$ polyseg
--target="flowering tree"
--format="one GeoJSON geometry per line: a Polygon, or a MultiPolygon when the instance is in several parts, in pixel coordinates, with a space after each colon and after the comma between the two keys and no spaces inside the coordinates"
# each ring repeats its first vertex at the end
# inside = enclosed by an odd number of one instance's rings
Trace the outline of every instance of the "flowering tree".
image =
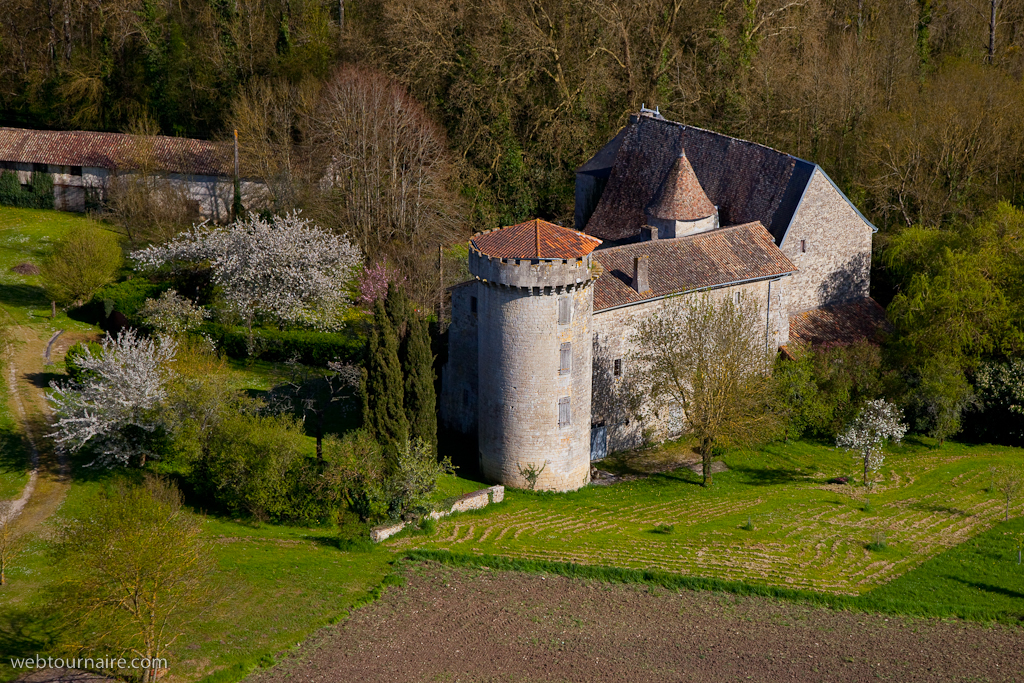
{"type": "Polygon", "coordinates": [[[360,294],[357,302],[371,311],[375,302],[386,297],[388,293],[389,286],[392,282],[402,284],[408,279],[399,275],[398,271],[389,268],[386,262],[381,261],[373,266],[365,268],[359,283],[360,294]]]}
{"type": "Polygon", "coordinates": [[[869,485],[869,473],[877,472],[884,462],[883,446],[889,440],[898,443],[906,433],[907,427],[902,422],[902,415],[898,408],[883,399],[876,399],[868,402],[853,421],[845,432],[837,438],[837,447],[857,452],[859,457],[863,458],[865,486],[869,485]]]}
{"type": "Polygon", "coordinates": [[[262,317],[279,323],[300,324],[323,330],[338,329],[341,325],[341,316],[349,302],[345,286],[361,259],[361,251],[346,238],[330,234],[295,213],[275,217],[268,221],[254,214],[225,227],[197,226],[165,244],[134,252],[131,256],[142,269],[153,269],[169,264],[208,262],[212,269],[214,283],[220,287],[226,307],[240,316],[247,326],[251,341],[253,320],[262,317]]]}
{"type": "Polygon", "coordinates": [[[140,310],[140,314],[147,324],[162,334],[174,336],[184,333],[200,325],[210,314],[208,309],[197,305],[186,297],[179,296],[175,290],[167,290],[158,299],[147,299],[140,310]]]}
{"type": "Polygon", "coordinates": [[[166,365],[175,357],[176,345],[172,339],[165,337],[155,341],[128,329],[113,339],[108,336],[103,342],[101,351],[97,354],[87,347],[77,361],[84,372],[82,382],[51,382],[52,391],[48,396],[56,417],[52,433],[57,449],[63,452],[74,452],[91,443],[96,447],[98,455],[92,463],[107,467],[128,464],[132,455],[139,455],[142,465],[151,453],[152,437],[164,427],[159,409],[166,396],[166,385],[170,373],[166,365]]]}

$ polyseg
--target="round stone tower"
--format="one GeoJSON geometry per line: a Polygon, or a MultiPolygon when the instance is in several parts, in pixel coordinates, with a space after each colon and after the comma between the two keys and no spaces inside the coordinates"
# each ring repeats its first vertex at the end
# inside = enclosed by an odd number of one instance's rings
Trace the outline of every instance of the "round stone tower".
{"type": "Polygon", "coordinates": [[[593,280],[597,274],[590,256],[601,240],[539,220],[477,234],[471,242],[469,269],[480,283],[476,305],[478,338],[478,423],[480,468],[486,478],[514,487],[561,491],[578,489],[590,481],[590,420],[591,416],[593,280]]]}

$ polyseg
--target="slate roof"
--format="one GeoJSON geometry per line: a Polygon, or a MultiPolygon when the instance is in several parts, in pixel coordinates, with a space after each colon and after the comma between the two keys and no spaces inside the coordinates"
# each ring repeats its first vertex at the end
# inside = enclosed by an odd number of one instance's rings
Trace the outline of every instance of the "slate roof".
{"type": "Polygon", "coordinates": [[[0,127],[0,161],[104,168],[110,170],[138,168],[138,158],[141,152],[152,153],[157,170],[190,175],[232,175],[229,145],[196,139],[156,136],[139,138],[125,134],[82,131],[42,131],[0,127]]]}
{"type": "Polygon", "coordinates": [[[608,181],[595,210],[584,229],[587,233],[608,241],[627,240],[636,237],[644,223],[644,208],[651,202],[683,150],[710,202],[719,207],[720,223],[726,225],[760,221],[780,244],[816,166],[768,147],[648,115],[639,115],[604,149],[577,171],[596,176],[608,173],[608,181]]]}
{"type": "Polygon", "coordinates": [[[603,269],[594,286],[594,312],[673,294],[786,275],[798,270],[776,246],[769,232],[758,221],[673,239],[649,241],[606,248],[596,251],[593,256],[603,269]],[[648,256],[648,275],[651,291],[640,296],[631,286],[634,260],[638,256],[648,256]]]}
{"type": "Polygon", "coordinates": [[[889,330],[890,326],[884,309],[869,296],[850,302],[833,305],[790,315],[790,344],[805,343],[816,345],[827,345],[848,344],[863,340],[875,341],[879,334],[889,330]]]}
{"type": "Polygon", "coordinates": [[[523,223],[477,234],[471,240],[474,247],[485,255],[497,258],[530,259],[561,259],[580,258],[592,252],[602,243],[600,239],[538,219],[534,219],[523,223]]]}
{"type": "Polygon", "coordinates": [[[714,215],[715,208],[702,188],[691,166],[684,153],[680,153],[660,188],[646,209],[646,213],[658,219],[692,221],[714,215]]]}

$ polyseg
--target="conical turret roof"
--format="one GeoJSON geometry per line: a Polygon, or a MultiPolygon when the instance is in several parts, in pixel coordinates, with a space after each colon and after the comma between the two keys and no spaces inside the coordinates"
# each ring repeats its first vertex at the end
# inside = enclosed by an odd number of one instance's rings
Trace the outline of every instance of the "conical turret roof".
{"type": "Polygon", "coordinates": [[[589,254],[602,243],[600,239],[538,219],[534,219],[523,223],[477,234],[471,240],[474,247],[485,255],[498,258],[531,259],[557,259],[580,258],[589,254]]]}
{"type": "Polygon", "coordinates": [[[650,216],[658,219],[690,221],[708,217],[715,213],[715,207],[705,193],[684,151],[681,151],[658,191],[646,208],[646,213],[650,216]]]}

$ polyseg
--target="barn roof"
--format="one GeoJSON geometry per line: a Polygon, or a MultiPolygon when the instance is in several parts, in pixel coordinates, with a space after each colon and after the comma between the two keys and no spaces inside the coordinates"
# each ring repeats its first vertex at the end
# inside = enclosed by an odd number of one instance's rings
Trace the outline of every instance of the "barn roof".
{"type": "Polygon", "coordinates": [[[473,246],[483,254],[497,258],[530,259],[561,259],[580,258],[592,252],[602,243],[600,239],[538,219],[534,219],[523,223],[477,234],[472,239],[473,246]]]}
{"type": "Polygon", "coordinates": [[[82,131],[43,131],[0,127],[0,161],[104,168],[110,170],[136,169],[141,166],[145,157],[150,157],[155,170],[192,175],[231,175],[230,151],[228,145],[203,140],[162,136],[135,136],[126,134],[82,131]]]}
{"type": "Polygon", "coordinates": [[[816,165],[762,145],[669,121],[659,117],[642,114],[636,117],[598,154],[578,169],[578,173],[607,177],[607,183],[596,208],[585,227],[586,232],[607,241],[622,241],[636,238],[645,222],[644,211],[669,176],[680,155],[684,153],[701,187],[712,204],[718,206],[721,224],[726,225],[758,221],[766,227],[779,245],[796,211],[816,165]]]}
{"type": "Polygon", "coordinates": [[[849,344],[861,340],[876,341],[879,333],[886,331],[890,328],[884,308],[868,296],[850,302],[822,307],[790,315],[790,344],[805,343],[815,345],[849,344]]]}
{"type": "Polygon", "coordinates": [[[782,276],[796,272],[797,268],[778,248],[768,231],[758,221],[672,239],[648,241],[596,250],[593,257],[604,270],[595,283],[594,304],[595,312],[674,294],[782,276]],[[648,256],[648,275],[651,291],[641,295],[631,286],[634,260],[638,256],[648,256]]]}

